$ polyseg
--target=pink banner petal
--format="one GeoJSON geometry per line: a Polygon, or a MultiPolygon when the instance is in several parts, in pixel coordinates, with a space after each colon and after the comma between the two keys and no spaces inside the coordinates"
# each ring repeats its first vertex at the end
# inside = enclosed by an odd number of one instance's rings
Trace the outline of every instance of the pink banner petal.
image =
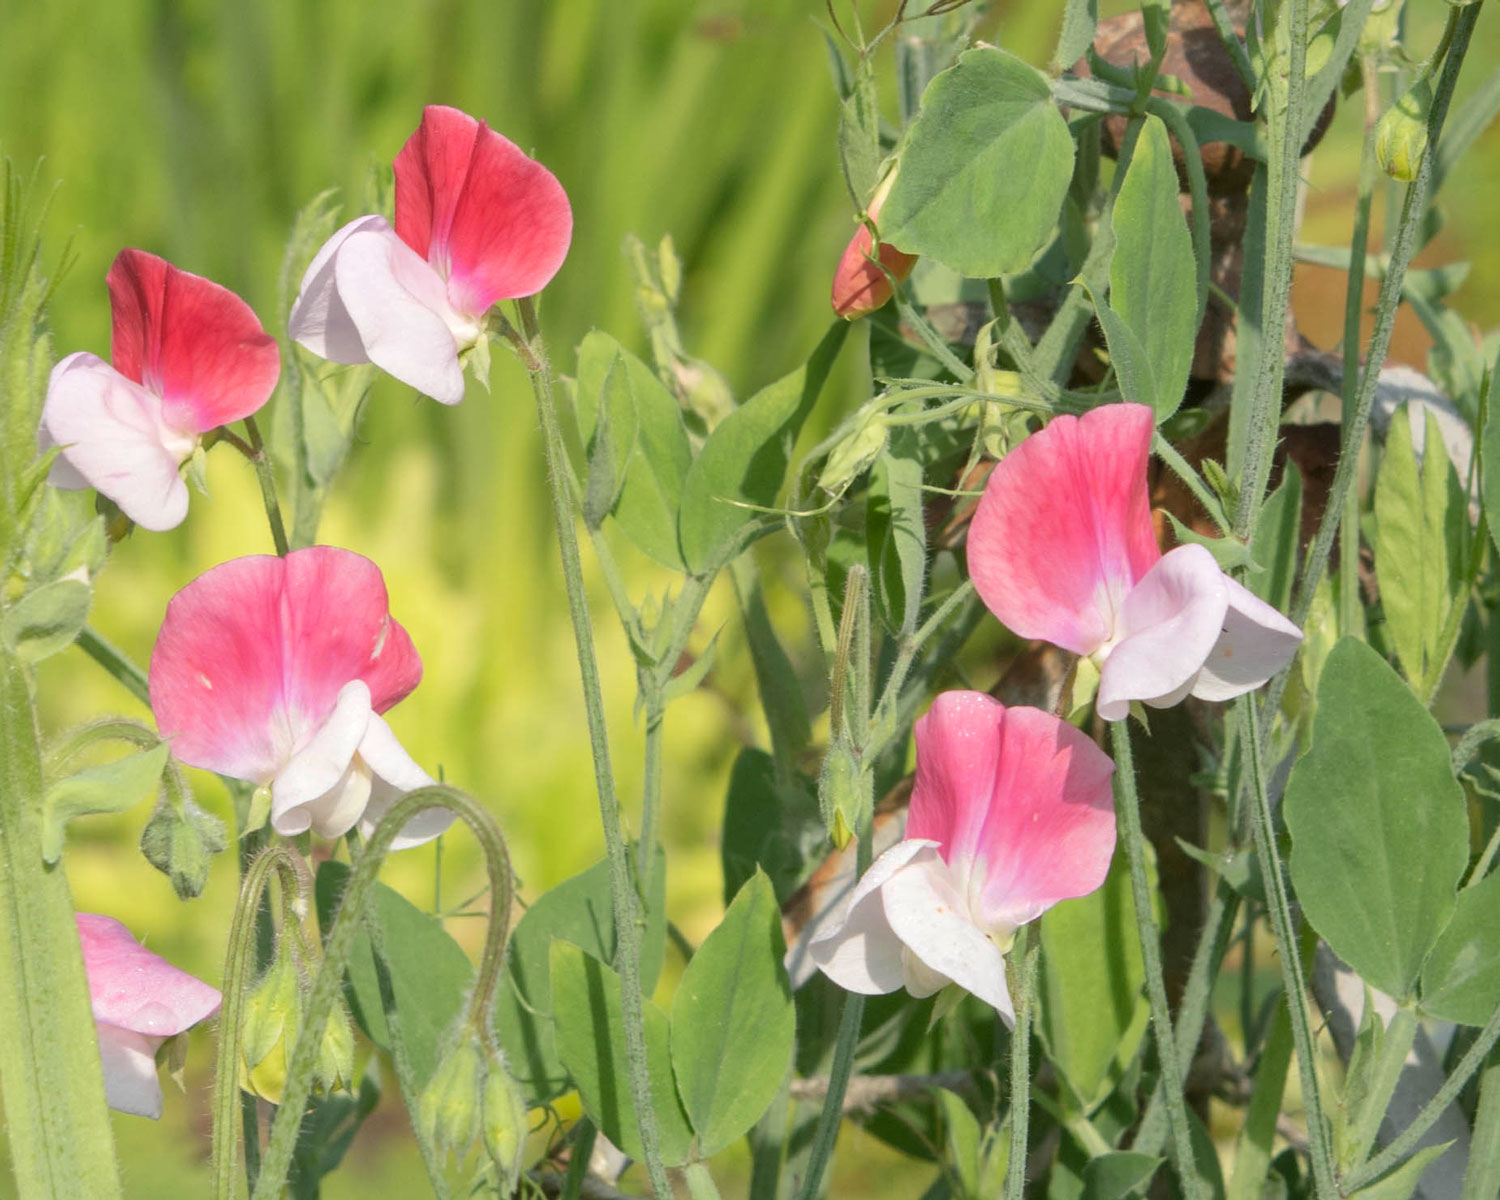
{"type": "Polygon", "coordinates": [[[162,397],[164,419],[170,426],[199,434],[253,414],[270,398],[280,372],[279,350],[248,305],[234,293],[212,281],[181,270],[157,256],[127,248],[117,256],[107,275],[113,318],[111,358],[118,371],[162,397]]]}
{"type": "Polygon", "coordinates": [[[1148,406],[1111,403],[1081,417],[1057,416],[1045,429],[1025,440],[993,469],[968,534],[968,567],[979,596],[1005,625],[1021,637],[1042,639],[1079,654],[1090,654],[1111,637],[1124,596],[1160,556],[1150,518],[1146,473],[1154,419],[1148,406]]]}
{"type": "Polygon", "coordinates": [[[155,1038],[169,1037],[182,1032],[217,1012],[221,1001],[219,991],[141,946],[121,922],[101,915],[77,913],[76,920],[95,1022],[155,1038]]]}

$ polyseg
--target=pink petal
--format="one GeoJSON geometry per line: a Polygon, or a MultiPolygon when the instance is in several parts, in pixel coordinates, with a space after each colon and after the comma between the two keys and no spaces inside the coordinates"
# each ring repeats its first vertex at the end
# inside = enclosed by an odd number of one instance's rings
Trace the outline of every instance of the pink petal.
{"type": "Polygon", "coordinates": [[[882,307],[893,296],[892,277],[899,283],[910,275],[919,257],[906,254],[887,243],[879,243],[878,255],[883,271],[871,261],[872,238],[867,226],[861,225],[846,247],[836,267],[831,290],[831,304],[836,315],[852,321],[882,307]]]}
{"type": "Polygon", "coordinates": [[[369,361],[401,381],[444,404],[456,404],[464,398],[464,377],[458,358],[459,340],[469,343],[479,334],[477,325],[462,325],[447,303],[443,283],[434,270],[387,228],[356,230],[345,239],[334,256],[335,288],[369,361]]]}
{"type": "Polygon", "coordinates": [[[389,616],[387,592],[377,566],[356,553],[332,547],[311,547],[285,557],[249,556],[215,566],[184,588],[170,601],[151,661],[150,692],[158,727],[181,761],[260,784],[269,783],[304,741],[329,718],[345,685],[356,678],[368,686],[372,710],[383,713],[413,689],[421,678],[421,662],[405,630],[389,616]]]}
{"type": "Polygon", "coordinates": [[[270,398],[280,372],[279,350],[247,304],[230,290],[199,276],[182,271],[157,256],[127,248],[119,253],[107,276],[113,316],[111,358],[117,370],[162,397],[165,420],[174,427],[201,433],[253,414],[270,398]]]}
{"type": "Polygon", "coordinates": [[[498,300],[532,295],[546,286],[565,260],[572,233],[572,214],[566,194],[553,174],[483,122],[448,106],[426,106],[421,124],[395,158],[396,194],[396,229],[402,240],[447,278],[450,301],[461,312],[480,315],[498,300]]]}
{"type": "Polygon", "coordinates": [[[105,1024],[97,1024],[96,1028],[107,1105],[114,1110],[155,1120],[162,1116],[163,1098],[154,1055],[162,1040],[105,1024]]]}
{"type": "Polygon", "coordinates": [[[1103,720],[1121,720],[1127,715],[1130,701],[1138,700],[1155,707],[1168,707],[1181,701],[1192,689],[1223,628],[1228,602],[1227,579],[1207,549],[1198,544],[1179,546],[1159,561],[1126,597],[1121,613],[1120,640],[1109,652],[1102,666],[1096,708],[1103,720]]]}
{"type": "Polygon", "coordinates": [[[146,530],[162,531],[179,525],[188,511],[188,490],[179,473],[180,464],[192,453],[194,438],[165,424],[160,399],[92,354],[75,353],[61,360],[52,370],[42,415],[39,441],[63,447],[50,479],[59,487],[92,486],[117,504],[125,514],[146,530]]]}
{"type": "Polygon", "coordinates": [[[998,946],[970,919],[966,898],[962,895],[951,872],[934,850],[916,857],[884,883],[879,892],[888,924],[897,937],[927,967],[993,1006],[1009,1027],[1014,1025],[1014,1012],[1005,978],[1005,956],[998,946]]]}
{"type": "Polygon", "coordinates": [[[1291,661],[1302,641],[1302,633],[1290,620],[1226,575],[1228,606],[1222,631],[1191,690],[1192,695],[1208,701],[1228,700],[1261,686],[1291,661]]]}
{"type": "Polygon", "coordinates": [[[323,837],[338,838],[355,825],[369,798],[371,785],[369,772],[355,762],[358,748],[372,717],[369,688],[357,678],[346,684],[339,693],[332,713],[276,775],[272,784],[271,824],[282,836],[295,836],[312,828],[323,837]]]}
{"type": "Polygon", "coordinates": [[[815,965],[844,990],[868,995],[889,993],[900,989],[904,983],[902,944],[887,920],[880,890],[885,883],[925,851],[935,857],[935,848],[932,842],[909,839],[897,843],[873,862],[850,896],[845,918],[816,935],[806,947],[815,965]]]}
{"type": "MultiPolygon", "coordinates": [[[[378,716],[372,716],[359,749],[360,756],[372,771],[372,788],[370,798],[359,821],[360,832],[367,840],[386,812],[409,792],[437,784],[405,751],[386,722],[378,716]]],[[[428,842],[446,831],[454,821],[454,814],[446,809],[429,809],[410,819],[391,842],[393,851],[408,848],[428,842]]]]}
{"type": "Polygon", "coordinates": [[[949,691],[938,696],[929,712],[916,723],[917,771],[906,836],[935,840],[958,878],[967,880],[968,906],[987,932],[1006,935],[1061,900],[1087,894],[1101,886],[1115,848],[1115,828],[1111,785],[1114,763],[1085,734],[1065,722],[1031,707],[1005,707],[982,693],[949,691]]]}
{"type": "Polygon", "coordinates": [[[141,946],[123,924],[105,916],[77,913],[76,920],[95,1022],[157,1038],[170,1037],[217,1013],[221,1000],[219,991],[141,946]]]}
{"type": "Polygon", "coordinates": [[[993,469],[968,534],[968,566],[978,594],[994,614],[1019,637],[1044,639],[1077,654],[1090,654],[1113,635],[1116,616],[1127,592],[1160,556],[1151,524],[1146,472],[1153,427],[1153,412],[1143,405],[1113,404],[1089,411],[1081,418],[1057,416],[1041,431],[1026,439],[993,469]]]}

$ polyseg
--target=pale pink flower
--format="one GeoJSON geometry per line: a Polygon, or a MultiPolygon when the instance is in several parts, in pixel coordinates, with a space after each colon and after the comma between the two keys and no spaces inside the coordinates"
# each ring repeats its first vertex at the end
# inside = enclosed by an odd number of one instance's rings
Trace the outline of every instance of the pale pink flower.
{"type": "Polygon", "coordinates": [[[155,1060],[157,1049],[167,1039],[214,1015],[221,1005],[221,992],[141,946],[122,923],[109,917],[78,912],[76,920],[101,1055],[107,1104],[117,1110],[154,1119],[161,1117],[163,1100],[155,1060]]]}
{"type": "MultiPolygon", "coordinates": [[[[872,259],[872,248],[875,244],[868,223],[861,223],[842,254],[836,268],[831,289],[831,303],[836,315],[848,320],[857,319],[881,308],[894,294],[892,279],[899,283],[908,277],[918,260],[918,256],[904,253],[886,242],[879,243],[872,259]]],[[[877,191],[868,208],[868,222],[875,222],[896,177],[892,173],[877,191]]]]}
{"type": "Polygon", "coordinates": [[[339,363],[371,363],[445,405],[462,401],[465,385],[459,354],[486,336],[485,317],[496,301],[531,296],[547,285],[565,259],[572,233],[572,214],[564,189],[548,170],[486,124],[451,107],[426,106],[421,124],[395,159],[395,229],[382,216],[362,216],[337,230],[308,266],[288,323],[291,337],[319,356],[339,363]]]}
{"type": "Polygon", "coordinates": [[[143,251],[127,248],[118,254],[107,275],[112,311],[111,365],[91,353],[77,352],[62,359],[52,370],[38,435],[42,448],[62,447],[49,481],[63,488],[95,487],[141,527],[157,531],[175,527],[187,515],[188,491],[179,469],[194,453],[202,434],[255,413],[270,397],[280,372],[279,351],[248,305],[233,292],[143,251]]]}
{"type": "Polygon", "coordinates": [[[1005,975],[1005,956],[1016,930],[1062,900],[1094,892],[1106,877],[1116,841],[1111,785],[1114,763],[1080,730],[1038,709],[1006,706],[979,692],[955,691],[939,694],[930,711],[916,723],[917,770],[904,839],[877,858],[853,891],[844,920],[816,936],[808,948],[816,964],[842,988],[865,994],[883,994],[905,987],[913,996],[926,996],[953,982],[993,1006],[1009,1024],[1015,1018],[1005,975]]]}
{"type": "MultiPolygon", "coordinates": [[[[390,615],[385,584],[377,565],[352,551],[318,545],[285,556],[246,556],[215,566],[179,591],[169,603],[150,663],[150,697],[159,730],[182,762],[270,788],[272,827],[287,837],[311,830],[325,837],[338,837],[357,825],[367,837],[382,814],[406,793],[435,782],[410,758],[381,716],[420,682],[422,664],[408,634],[390,615]]],[[[436,837],[453,819],[445,810],[434,810],[411,820],[392,845],[401,849],[436,837]]]]}
{"type": "Polygon", "coordinates": [[[1106,721],[1124,718],[1133,700],[1165,708],[1190,695],[1210,701],[1228,700],[1262,685],[1293,658],[1303,635],[1294,624],[1222,571],[1206,547],[1187,543],[1162,556],[1152,528],[1146,471],[1154,424],[1149,406],[1111,403],[1078,417],[1062,415],[1025,440],[993,469],[968,534],[968,571],[983,602],[1012,632],[1094,658],[1101,670],[1096,709],[1106,721]]]}

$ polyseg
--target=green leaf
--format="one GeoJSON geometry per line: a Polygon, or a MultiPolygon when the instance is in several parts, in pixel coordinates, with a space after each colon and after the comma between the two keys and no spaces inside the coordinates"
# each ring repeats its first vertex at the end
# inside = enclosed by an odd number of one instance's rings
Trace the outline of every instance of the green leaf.
{"type": "Polygon", "coordinates": [[[913,430],[897,429],[887,450],[878,457],[871,473],[867,521],[867,533],[871,572],[880,609],[893,634],[910,634],[916,630],[924,598],[927,564],[926,531],[924,515],[923,471],[913,430]]]}
{"type": "Polygon", "coordinates": [[[1021,59],[988,46],[964,53],[954,66],[936,76],[923,95],[921,113],[910,128],[897,180],[881,214],[881,238],[906,252],[933,258],[964,275],[986,279],[1023,269],[1050,238],[1072,175],[1075,148],[1064,119],[1052,99],[1050,81],[1021,59]]]}
{"type": "Polygon", "coordinates": [[[1123,1151],[1104,1154],[1090,1160],[1083,1172],[1083,1200],[1124,1200],[1125,1197],[1140,1193],[1152,1178],[1164,1160],[1152,1155],[1123,1151]]]}
{"type": "Polygon", "coordinates": [[[1451,770],[1449,748],[1438,724],[1373,648],[1346,636],[1330,651],[1319,681],[1311,747],[1293,768],[1284,801],[1286,823],[1294,841],[1289,871],[1305,913],[1335,952],[1372,985],[1405,1002],[1412,996],[1422,964],[1453,912],[1456,888],[1468,859],[1468,820],[1463,793],[1451,770]]]}
{"type": "Polygon", "coordinates": [[[1039,1028],[1048,1056],[1073,1093],[1073,1102],[1087,1111],[1103,1100],[1118,1079],[1120,1071],[1134,1059],[1145,1031],[1149,1011],[1142,993],[1144,969],[1137,940],[1128,872],[1118,854],[1103,886],[1088,896],[1059,903],[1045,914],[1040,923],[1042,954],[1039,982],[1040,1009],[1039,1028]]]}
{"type": "Polygon", "coordinates": [[[1418,1183],[1427,1166],[1446,1151],[1453,1143],[1449,1141],[1441,1144],[1423,1147],[1380,1180],[1351,1194],[1348,1200],[1408,1200],[1415,1192],[1418,1183]]]}
{"type": "Polygon", "coordinates": [[[61,579],[32,590],[4,610],[0,618],[0,638],[21,662],[32,663],[56,653],[72,644],[85,624],[91,604],[92,591],[88,584],[75,579],[61,579]]]}
{"type": "Polygon", "coordinates": [[[1493,873],[1459,893],[1452,917],[1423,965],[1421,1010],[1431,1016],[1470,1025],[1484,1025],[1500,1003],[1500,881],[1500,872],[1493,873]]]}
{"type": "Polygon", "coordinates": [[[1375,559],[1388,635],[1405,674],[1422,695],[1431,695],[1432,676],[1444,666],[1443,631],[1449,615],[1462,590],[1468,534],[1468,504],[1461,485],[1447,457],[1434,417],[1428,412],[1421,467],[1416,462],[1406,405],[1393,415],[1375,491],[1376,534],[1375,559]]]}
{"type": "MultiPolygon", "coordinates": [[[[418,908],[388,886],[377,882],[372,897],[374,919],[379,921],[393,995],[417,1088],[424,1086],[435,1069],[446,1033],[460,1010],[473,980],[474,968],[467,955],[436,918],[418,908]]],[[[345,992],[353,1016],[370,1040],[385,1051],[391,1049],[373,948],[363,927],[355,936],[345,980],[345,992]]],[[[329,930],[350,873],[349,865],[327,860],[318,867],[315,890],[320,929],[329,930]]]]}
{"type": "MultiPolygon", "coordinates": [[[[630,1071],[623,1032],[622,987],[618,974],[570,942],[555,940],[550,949],[550,987],[556,1024],[557,1052],[576,1084],[586,1112],[607,1137],[634,1159],[643,1157],[630,1081],[630,1071]]],[[[693,1133],[673,1080],[668,1017],[650,999],[643,999],[647,1064],[661,1156],[666,1166],[681,1166],[692,1158],[693,1133]]]]}
{"type": "Polygon", "coordinates": [[[1158,423],[1174,413],[1182,400],[1192,362],[1197,314],[1196,270],[1190,234],[1178,201],[1179,187],[1169,136],[1159,117],[1146,116],[1110,217],[1116,243],[1111,263],[1108,309],[1119,317],[1118,323],[1101,317],[1113,360],[1123,357],[1130,360],[1139,401],[1153,406],[1158,423]],[[1122,327],[1134,336],[1122,340],[1122,327]]]}
{"type": "Polygon", "coordinates": [[[679,525],[681,549],[687,568],[695,574],[709,573],[724,564],[744,547],[746,527],[756,520],[757,513],[744,505],[773,506],[783,484],[795,440],[821,390],[850,326],[848,322],[836,321],[804,366],[761,390],[716,426],[687,472],[682,486],[679,525]]]}
{"type": "MultiPolygon", "coordinates": [[[[608,861],[602,861],[587,870],[560,883],[533,902],[512,931],[505,969],[495,1006],[495,1028],[514,1075],[534,1104],[562,1093],[568,1086],[567,1073],[555,1049],[550,971],[550,948],[554,938],[570,942],[604,963],[613,962],[616,944],[608,861]]],[[[643,990],[649,994],[660,972],[665,953],[665,869],[662,851],[658,847],[649,920],[642,947],[641,972],[643,990]]]]}
{"type": "Polygon", "coordinates": [[[678,508],[693,455],[677,402],[652,369],[606,334],[595,330],[580,345],[577,405],[580,433],[589,452],[588,516],[594,526],[609,511],[629,539],[647,555],[665,567],[681,570],[684,566],[678,539],[678,508]]]}
{"type": "Polygon", "coordinates": [[[126,811],[156,790],[170,751],[170,745],[164,741],[155,746],[129,754],[112,762],[86,767],[50,785],[43,800],[42,856],[48,864],[56,863],[62,854],[66,823],[76,817],[126,811]]]}
{"type": "Polygon", "coordinates": [[[687,966],[673,1001],[671,1020],[671,1055],[681,1098],[697,1136],[700,1157],[712,1156],[746,1133],[775,1099],[790,1066],[796,1030],[791,987],[782,960],[785,951],[778,905],[768,877],[758,870],[730,905],[721,924],[702,943],[687,966]]]}
{"type": "Polygon", "coordinates": [[[818,805],[815,781],[799,773],[785,783],[779,780],[772,757],[759,749],[744,748],[734,762],[725,805],[721,850],[726,904],[760,868],[769,876],[778,901],[786,901],[807,876],[813,855],[820,855],[827,841],[818,805]]]}
{"type": "Polygon", "coordinates": [[[1290,608],[1292,586],[1298,563],[1303,489],[1300,472],[1289,459],[1281,483],[1266,499],[1257,520],[1252,545],[1252,558],[1257,569],[1245,582],[1252,592],[1280,611],[1286,611],[1290,608]]]}
{"type": "Polygon", "coordinates": [[[1093,44],[1098,18],[1098,0],[1067,0],[1064,12],[1062,26],[1053,62],[1061,71],[1070,68],[1093,44]]]}

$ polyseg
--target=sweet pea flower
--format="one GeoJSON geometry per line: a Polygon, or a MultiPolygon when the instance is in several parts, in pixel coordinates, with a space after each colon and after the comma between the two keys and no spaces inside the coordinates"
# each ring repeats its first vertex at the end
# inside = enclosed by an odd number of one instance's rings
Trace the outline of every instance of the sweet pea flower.
{"type": "Polygon", "coordinates": [[[78,912],[75,916],[97,1033],[108,1106],[119,1111],[159,1119],[164,1103],[154,1059],[159,1045],[219,1011],[221,992],[141,946],[122,923],[109,917],[78,912]]]}
{"type": "Polygon", "coordinates": [[[990,475],[968,534],[968,569],[980,597],[1001,622],[1021,637],[1045,640],[1081,656],[1091,656],[1101,669],[1095,708],[1106,721],[1125,718],[1132,700],[1167,708],[1189,695],[1213,702],[1229,699],[1259,687],[1292,659],[1303,636],[1297,626],[1223,572],[1205,546],[1186,543],[1162,555],[1151,522],[1146,471],[1154,425],[1152,409],[1137,404],[1109,404],[1079,416],[1059,415],[1000,461],[990,475]]]}
{"type": "Polygon", "coordinates": [[[872,248],[875,244],[868,225],[875,222],[896,178],[894,171],[878,188],[867,209],[867,222],[862,222],[846,247],[836,267],[831,290],[831,304],[837,316],[851,321],[880,309],[893,295],[892,279],[899,283],[909,276],[919,257],[904,253],[887,243],[880,242],[874,253],[881,265],[872,260],[872,248]]]}
{"type": "MultiPolygon", "coordinates": [[[[180,761],[271,789],[270,822],[277,832],[291,837],[309,830],[333,839],[356,827],[367,837],[381,816],[406,793],[435,782],[409,757],[381,716],[418,685],[422,664],[407,632],[390,616],[386,589],[378,567],[362,555],[322,545],[276,556],[246,556],[217,565],[187,585],[170,600],[150,664],[149,692],[158,727],[180,761]]],[[[432,839],[452,823],[450,813],[436,809],[411,820],[392,843],[399,849],[432,839]]]]}
{"type": "Polygon", "coordinates": [[[421,124],[395,158],[395,229],[381,216],[362,216],[337,230],[309,265],[289,319],[289,336],[320,357],[348,365],[369,362],[443,404],[458,404],[465,392],[460,354],[487,336],[486,315],[497,301],[534,295],[552,279],[565,258],[571,238],[572,216],[568,199],[556,177],[503,136],[456,108],[427,105],[421,124]]]}
{"type": "Polygon", "coordinates": [[[142,528],[160,532],[177,526],[187,514],[188,491],[179,468],[192,457],[204,433],[254,414],[269,399],[280,373],[279,351],[247,304],[229,290],[138,249],[121,250],[106,276],[112,311],[111,364],[85,351],[66,356],[51,371],[38,437],[43,450],[55,445],[62,448],[48,479],[61,488],[95,487],[142,528]]]}
{"type": "Polygon", "coordinates": [[[1096,891],[1107,875],[1116,840],[1111,785],[1114,763],[1080,730],[1036,708],[1007,707],[981,692],[953,691],[939,695],[928,713],[916,723],[917,769],[904,839],[877,858],[854,889],[844,919],[814,938],[808,948],[819,968],[843,989],[881,995],[905,987],[914,997],[927,996],[953,982],[993,1006],[1008,1024],[1015,1022],[1004,962],[1016,930],[1060,901],[1096,891]]]}

